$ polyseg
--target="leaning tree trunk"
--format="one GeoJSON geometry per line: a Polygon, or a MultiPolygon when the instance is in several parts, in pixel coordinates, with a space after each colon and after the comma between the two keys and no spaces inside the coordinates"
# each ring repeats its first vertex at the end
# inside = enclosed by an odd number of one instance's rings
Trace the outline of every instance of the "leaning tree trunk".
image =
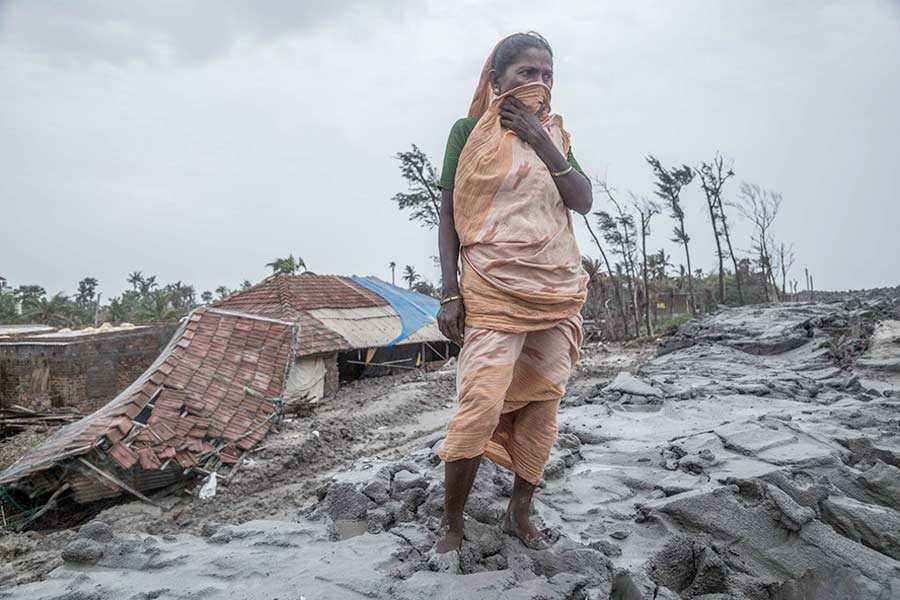
{"type": "Polygon", "coordinates": [[[688,282],[688,290],[690,306],[691,306],[690,311],[692,315],[696,316],[696,307],[693,289],[693,278],[692,274],[688,243],[684,241],[684,245],[686,254],[688,282]]]}
{"type": "Polygon", "coordinates": [[[708,207],[712,224],[717,251],[718,264],[719,268],[718,280],[719,296],[718,300],[720,304],[724,304],[725,300],[724,262],[724,258],[721,245],[720,236],[716,224],[715,203],[708,201],[708,207]]]}
{"type": "Polygon", "coordinates": [[[642,265],[642,277],[644,289],[645,311],[645,316],[647,332],[649,336],[653,336],[653,329],[650,312],[650,295],[648,279],[648,271],[646,245],[646,226],[643,214],[641,216],[642,265]]]}
{"type": "Polygon", "coordinates": [[[782,273],[782,295],[783,293],[782,301],[784,302],[788,294],[788,291],[786,277],[786,268],[784,263],[784,259],[782,259],[782,265],[781,269],[782,273]]]}
{"type": "Polygon", "coordinates": [[[717,208],[718,208],[723,225],[723,233],[725,237],[731,259],[733,264],[735,276],[735,280],[738,293],[739,304],[743,305],[744,301],[741,278],[737,260],[731,241],[728,227],[721,198],[719,198],[717,208]]]}
{"type": "Polygon", "coordinates": [[[633,285],[633,280],[636,278],[634,272],[633,264],[627,251],[628,238],[626,236],[621,244],[621,251],[624,264],[627,287],[632,302],[634,323],[635,327],[635,333],[636,337],[640,337],[640,323],[639,308],[637,303],[636,292],[633,285]]]}
{"type": "Polygon", "coordinates": [[[616,299],[622,319],[625,334],[625,338],[629,338],[628,321],[616,276],[611,268],[608,258],[599,240],[591,227],[586,215],[582,215],[586,226],[601,254],[601,257],[608,271],[613,287],[614,295],[616,299]]]}
{"type": "Polygon", "coordinates": [[[689,246],[685,232],[683,218],[679,219],[682,239],[686,255],[689,299],[690,305],[690,312],[692,316],[696,316],[696,307],[693,289],[693,278],[689,250],[689,246]]]}

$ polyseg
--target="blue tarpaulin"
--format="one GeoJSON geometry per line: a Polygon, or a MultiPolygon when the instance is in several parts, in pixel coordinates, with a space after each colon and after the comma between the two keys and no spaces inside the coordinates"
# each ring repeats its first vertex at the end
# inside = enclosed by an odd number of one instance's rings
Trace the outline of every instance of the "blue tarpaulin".
{"type": "Polygon", "coordinates": [[[390,305],[400,317],[402,327],[400,335],[385,345],[391,346],[400,342],[425,325],[436,321],[436,317],[441,304],[435,298],[396,286],[371,276],[365,277],[352,276],[352,280],[362,286],[387,300],[390,305]]]}

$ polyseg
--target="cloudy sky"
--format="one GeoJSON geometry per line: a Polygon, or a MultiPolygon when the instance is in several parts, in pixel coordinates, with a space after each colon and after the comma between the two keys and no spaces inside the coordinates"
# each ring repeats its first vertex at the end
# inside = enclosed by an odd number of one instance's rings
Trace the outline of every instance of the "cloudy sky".
{"type": "MultiPolygon", "coordinates": [[[[653,152],[665,164],[696,164],[720,151],[733,160],[737,180],[726,192],[733,199],[741,180],[782,192],[784,199],[773,233],[796,248],[795,278],[809,267],[818,288],[841,289],[900,284],[900,109],[900,3],[895,0],[695,2],[569,1],[553,8],[545,1],[208,1],[0,1],[0,273],[13,284],[40,283],[50,292],[73,290],[80,277],[96,276],[106,296],[120,293],[131,270],[196,284],[198,291],[263,278],[273,257],[300,254],[314,272],[389,276],[388,263],[409,264],[435,280],[436,231],[425,231],[399,213],[390,198],[405,187],[393,154],[416,142],[439,164],[449,128],[465,112],[486,54],[501,36],[514,31],[537,29],[552,42],[556,56],[553,109],[564,116],[579,163],[620,190],[650,195],[653,183],[643,156],[653,152]]],[[[716,262],[702,193],[695,185],[685,194],[694,265],[709,270],[716,262]]],[[[669,247],[677,264],[682,255],[670,240],[671,222],[658,217],[652,245],[669,247]]],[[[583,253],[596,254],[582,225],[578,225],[583,253]]],[[[749,249],[749,227],[739,225],[740,247],[749,249]]]]}

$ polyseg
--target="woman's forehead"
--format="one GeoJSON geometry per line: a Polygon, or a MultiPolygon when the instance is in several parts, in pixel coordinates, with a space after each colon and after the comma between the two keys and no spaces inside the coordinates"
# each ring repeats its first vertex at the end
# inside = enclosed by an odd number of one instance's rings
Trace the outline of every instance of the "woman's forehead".
{"type": "Polygon", "coordinates": [[[553,66],[552,58],[549,52],[544,49],[531,47],[520,52],[516,59],[511,65],[518,66],[526,65],[544,68],[553,66]]]}

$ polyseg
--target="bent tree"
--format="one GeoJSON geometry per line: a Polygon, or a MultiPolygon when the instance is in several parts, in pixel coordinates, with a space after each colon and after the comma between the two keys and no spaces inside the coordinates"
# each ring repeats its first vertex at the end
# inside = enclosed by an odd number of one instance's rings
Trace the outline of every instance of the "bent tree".
{"type": "Polygon", "coordinates": [[[743,304],[740,276],[737,266],[737,262],[730,239],[724,212],[722,208],[722,190],[726,181],[734,175],[731,160],[726,164],[725,160],[718,151],[711,163],[702,162],[695,172],[699,179],[705,195],[716,246],[718,265],[718,303],[724,304],[725,296],[724,252],[722,246],[722,237],[727,243],[728,249],[735,271],[735,276],[739,300],[743,304]]]}
{"type": "Polygon", "coordinates": [[[655,193],[669,208],[671,218],[677,222],[673,230],[674,237],[672,241],[681,244],[684,248],[687,266],[688,293],[691,313],[696,315],[696,306],[693,287],[693,279],[689,247],[690,238],[685,228],[685,214],[681,206],[680,195],[683,188],[692,182],[694,175],[693,169],[686,164],[678,168],[667,169],[661,165],[660,161],[651,154],[645,158],[650,165],[656,179],[655,183],[656,189],[655,193]]]}

